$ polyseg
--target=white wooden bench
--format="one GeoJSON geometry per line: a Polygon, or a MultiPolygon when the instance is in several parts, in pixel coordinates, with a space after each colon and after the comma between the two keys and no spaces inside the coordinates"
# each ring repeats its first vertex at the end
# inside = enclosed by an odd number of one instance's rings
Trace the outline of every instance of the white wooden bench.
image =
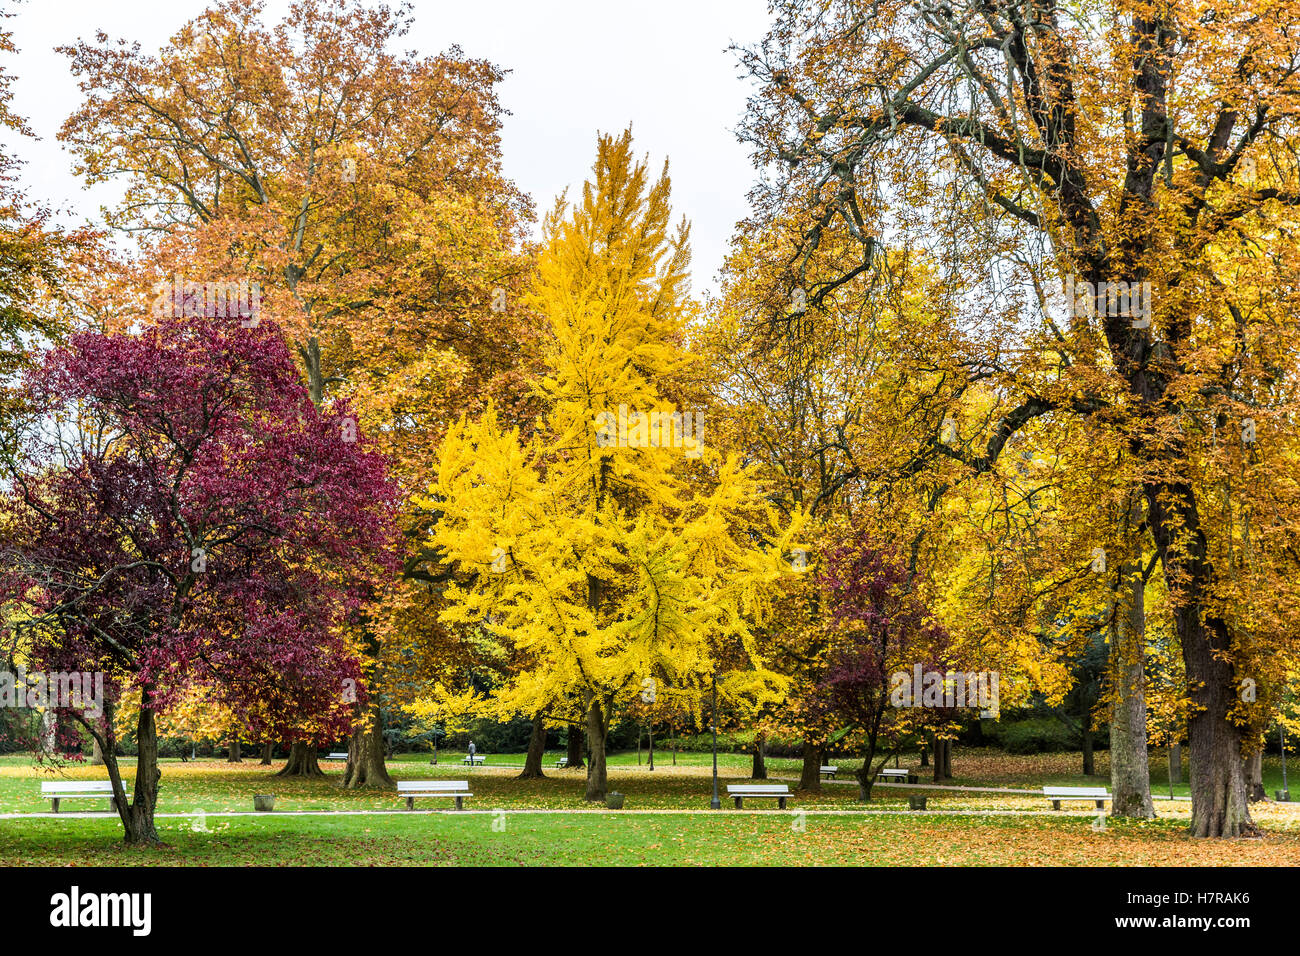
{"type": "Polygon", "coordinates": [[[568,764],[568,760],[567,756],[558,758],[555,762],[555,768],[567,768],[568,764]]]}
{"type": "Polygon", "coordinates": [[[735,807],[739,809],[743,808],[743,798],[770,798],[777,799],[779,808],[784,809],[786,805],[786,800],[793,795],[787,785],[728,785],[726,794],[735,801],[735,807]]]}
{"type": "Polygon", "coordinates": [[[405,798],[408,810],[414,809],[414,800],[418,797],[448,797],[453,798],[456,810],[463,810],[463,799],[474,796],[469,791],[468,781],[402,781],[397,784],[398,795],[405,798]]]}
{"type": "Polygon", "coordinates": [[[821,775],[834,779],[838,771],[838,766],[832,765],[825,765],[820,767],[820,771],[821,775]]]}
{"type": "Polygon", "coordinates": [[[326,760],[337,761],[346,761],[349,755],[345,752],[330,752],[325,758],[326,760]]]}
{"type": "Polygon", "coordinates": [[[877,775],[877,780],[881,779],[907,783],[916,783],[916,776],[906,769],[898,768],[882,768],[877,775]]]}
{"type": "Polygon", "coordinates": [[[474,755],[467,755],[463,758],[462,763],[473,766],[483,765],[485,761],[485,756],[476,754],[474,755]]]}
{"type": "Polygon", "coordinates": [[[1043,787],[1043,793],[1045,798],[1051,801],[1054,810],[1059,810],[1062,801],[1074,800],[1093,801],[1097,809],[1104,809],[1104,804],[1106,800],[1110,799],[1110,795],[1104,787],[1043,787]]]}
{"type": "MultiPolygon", "coordinates": [[[[51,799],[53,813],[59,813],[60,800],[73,799],[108,799],[110,811],[117,812],[118,806],[110,781],[62,781],[42,783],[41,788],[42,799],[51,799]]],[[[128,790],[125,797],[131,797],[128,790]]]]}

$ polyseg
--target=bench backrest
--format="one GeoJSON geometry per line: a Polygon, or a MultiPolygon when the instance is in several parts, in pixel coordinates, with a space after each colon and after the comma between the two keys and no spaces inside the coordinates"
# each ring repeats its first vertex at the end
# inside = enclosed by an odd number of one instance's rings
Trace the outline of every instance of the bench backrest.
{"type": "Polygon", "coordinates": [[[839,767],[832,765],[824,765],[819,768],[823,771],[837,771],[839,767]]]}
{"type": "Polygon", "coordinates": [[[1104,787],[1043,787],[1044,796],[1102,798],[1110,796],[1104,787]]]}
{"type": "Polygon", "coordinates": [[[418,792],[468,792],[469,786],[468,781],[439,781],[398,781],[397,788],[399,793],[411,791],[418,792]]]}
{"type": "Polygon", "coordinates": [[[884,768],[877,772],[880,775],[891,775],[904,776],[908,774],[907,769],[897,768],[884,768]]]}
{"type": "Polygon", "coordinates": [[[789,793],[789,788],[785,785],[729,785],[727,788],[728,793],[742,792],[748,794],[773,793],[789,793]]]}
{"type": "Polygon", "coordinates": [[[75,793],[94,794],[100,793],[112,795],[112,784],[108,781],[67,781],[65,782],[45,782],[41,784],[42,794],[62,794],[75,793]]]}

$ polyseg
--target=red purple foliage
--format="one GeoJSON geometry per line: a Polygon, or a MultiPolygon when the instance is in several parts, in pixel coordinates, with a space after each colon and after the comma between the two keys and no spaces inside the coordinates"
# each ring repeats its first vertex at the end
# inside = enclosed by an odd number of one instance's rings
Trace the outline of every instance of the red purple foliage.
{"type": "Polygon", "coordinates": [[[138,334],[74,336],[27,379],[26,390],[38,410],[10,467],[10,486],[0,500],[0,597],[26,606],[13,628],[36,668],[105,672],[113,682],[143,688],[152,709],[163,710],[185,688],[199,683],[249,721],[254,734],[292,737],[309,719],[326,739],[347,733],[351,709],[341,698],[344,679],[361,683],[360,663],[339,629],[380,575],[394,570],[395,491],[381,456],[368,448],[344,407],[315,408],[279,332],[265,319],[252,329],[222,318],[168,318],[138,334]]]}

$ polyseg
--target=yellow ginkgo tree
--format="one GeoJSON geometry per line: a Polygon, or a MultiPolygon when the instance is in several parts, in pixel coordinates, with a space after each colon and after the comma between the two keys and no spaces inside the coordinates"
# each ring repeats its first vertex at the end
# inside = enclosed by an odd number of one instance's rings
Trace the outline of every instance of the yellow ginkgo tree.
{"type": "Polygon", "coordinates": [[[671,227],[667,170],[652,184],[625,134],[600,137],[593,177],[572,209],[562,197],[546,220],[544,246],[525,305],[542,320],[545,371],[534,385],[545,410],[529,437],[500,428],[495,409],[451,429],[441,447],[437,485],[424,503],[436,517],[431,543],[458,572],[441,619],[470,631],[484,629],[511,646],[518,664],[493,693],[498,715],[535,715],[578,704],[586,714],[589,752],[586,799],[604,800],[606,788],[605,737],[614,713],[655,686],[696,695],[708,686],[721,660],[761,675],[767,671],[751,630],[765,620],[797,522],[781,525],[756,478],[733,457],[723,459],[705,440],[703,408],[687,408],[695,364],[683,344],[694,307],[687,289],[688,226],[671,227]]]}

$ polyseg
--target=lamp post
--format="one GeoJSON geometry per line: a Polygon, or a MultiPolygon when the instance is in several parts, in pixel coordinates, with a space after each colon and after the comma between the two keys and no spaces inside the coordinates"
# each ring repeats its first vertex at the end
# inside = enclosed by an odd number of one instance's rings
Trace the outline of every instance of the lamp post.
{"type": "Polygon", "coordinates": [[[717,748],[716,691],[716,671],[711,678],[712,688],[711,718],[712,724],[712,796],[709,808],[716,810],[721,808],[718,789],[717,748]]]}

